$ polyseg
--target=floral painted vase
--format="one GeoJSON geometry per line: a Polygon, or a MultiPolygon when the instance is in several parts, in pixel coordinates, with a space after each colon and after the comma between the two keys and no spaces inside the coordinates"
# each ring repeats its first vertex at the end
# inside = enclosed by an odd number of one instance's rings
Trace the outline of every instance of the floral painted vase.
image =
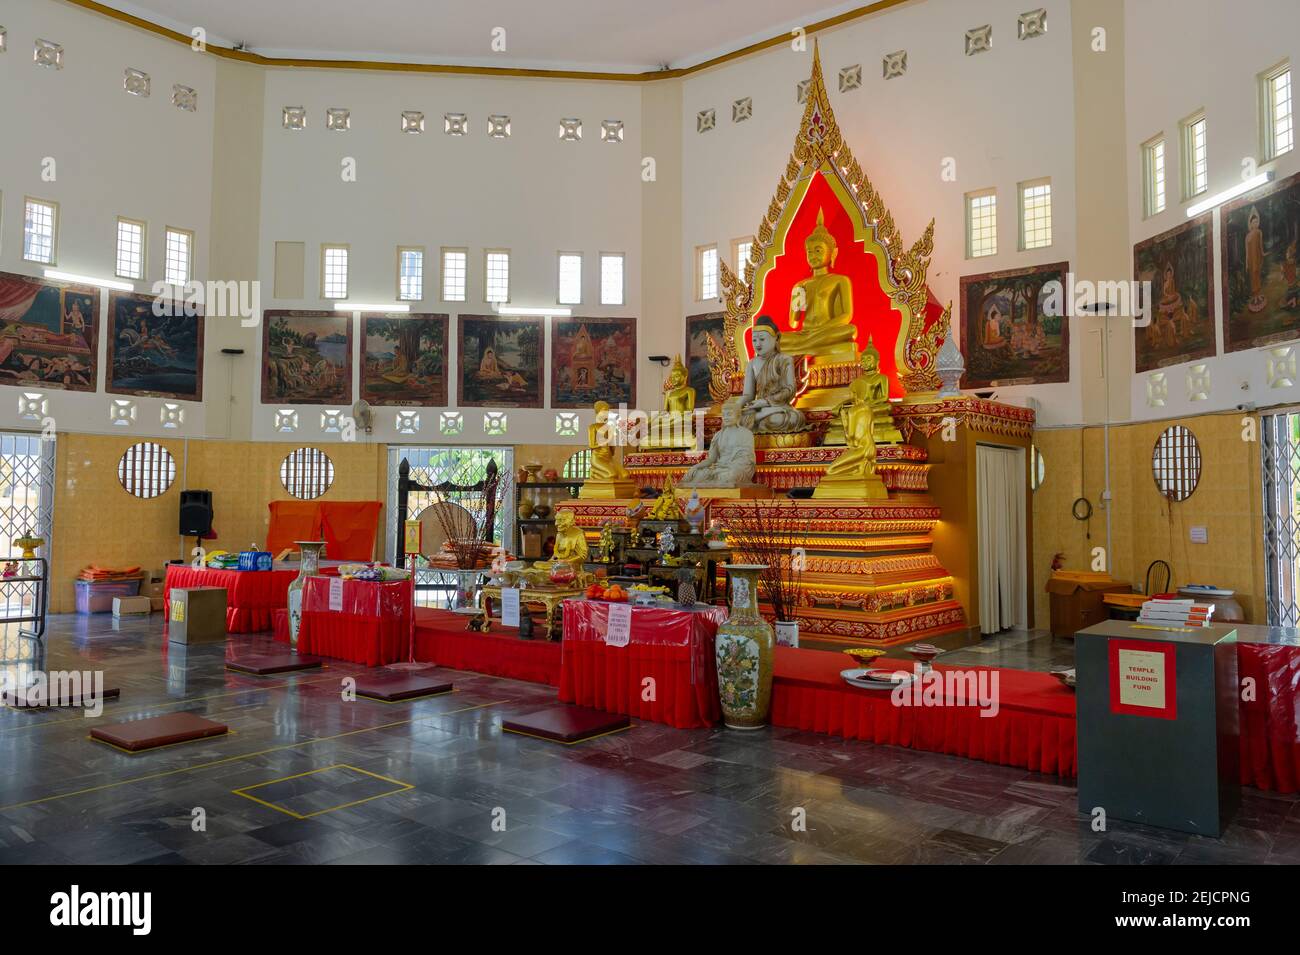
{"type": "Polygon", "coordinates": [[[773,678],[774,630],[758,613],[758,578],[765,566],[750,564],[725,564],[724,569],[729,573],[731,593],[731,610],[728,620],[719,627],[715,642],[715,655],[719,690],[725,725],[731,729],[746,730],[759,729],[767,723],[770,705],[773,678]]]}
{"type": "Polygon", "coordinates": [[[291,647],[296,651],[301,623],[303,592],[308,578],[318,573],[320,560],[324,553],[326,541],[294,541],[300,552],[300,573],[290,584],[288,590],[289,631],[291,647]]]}

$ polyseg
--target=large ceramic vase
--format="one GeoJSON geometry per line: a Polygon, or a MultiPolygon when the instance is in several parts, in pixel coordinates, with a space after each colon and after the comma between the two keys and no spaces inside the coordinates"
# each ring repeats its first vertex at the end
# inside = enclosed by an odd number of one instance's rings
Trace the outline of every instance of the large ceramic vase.
{"type": "Polygon", "coordinates": [[[300,553],[300,574],[289,584],[288,592],[289,632],[291,648],[297,649],[301,621],[303,593],[308,578],[318,573],[321,558],[324,554],[326,541],[295,541],[300,553]]]}
{"type": "Polygon", "coordinates": [[[715,655],[721,704],[726,727],[740,730],[758,729],[765,725],[769,714],[773,678],[774,630],[761,616],[758,609],[758,579],[765,565],[741,564],[723,565],[730,578],[731,611],[728,620],[719,626],[715,643],[715,655]]]}

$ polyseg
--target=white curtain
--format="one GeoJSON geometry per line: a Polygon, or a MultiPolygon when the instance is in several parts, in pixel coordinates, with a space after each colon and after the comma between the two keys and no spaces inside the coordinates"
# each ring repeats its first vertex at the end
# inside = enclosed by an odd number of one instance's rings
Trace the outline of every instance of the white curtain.
{"type": "Polygon", "coordinates": [[[980,633],[991,634],[1010,627],[1027,627],[1025,478],[1024,449],[977,445],[977,532],[978,536],[980,633]]]}

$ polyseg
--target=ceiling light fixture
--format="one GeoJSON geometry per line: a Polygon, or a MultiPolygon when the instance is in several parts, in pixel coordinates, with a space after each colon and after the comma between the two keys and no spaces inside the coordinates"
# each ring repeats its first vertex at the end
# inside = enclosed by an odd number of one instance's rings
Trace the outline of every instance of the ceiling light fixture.
{"type": "Polygon", "coordinates": [[[1186,210],[1187,217],[1192,218],[1229,200],[1252,190],[1273,180],[1275,174],[1272,169],[1245,180],[1235,186],[1190,206],[1186,210]]]}

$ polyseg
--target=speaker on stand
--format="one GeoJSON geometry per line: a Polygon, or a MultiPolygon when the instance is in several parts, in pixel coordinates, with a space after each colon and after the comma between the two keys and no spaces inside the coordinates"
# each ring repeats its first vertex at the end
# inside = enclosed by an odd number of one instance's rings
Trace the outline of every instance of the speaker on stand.
{"type": "Polygon", "coordinates": [[[195,546],[199,547],[202,539],[211,533],[213,515],[212,492],[208,490],[182,490],[180,494],[179,515],[179,532],[181,536],[195,538],[195,546]]]}

